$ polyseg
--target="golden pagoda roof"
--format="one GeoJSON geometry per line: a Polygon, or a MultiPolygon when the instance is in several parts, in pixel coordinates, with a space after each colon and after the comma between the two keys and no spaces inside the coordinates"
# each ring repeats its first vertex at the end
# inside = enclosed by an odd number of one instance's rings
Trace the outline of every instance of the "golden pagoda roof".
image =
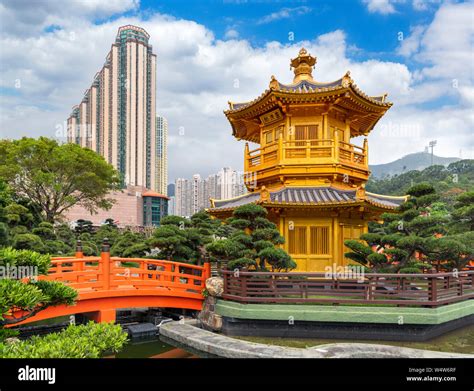
{"type": "Polygon", "coordinates": [[[334,104],[351,111],[352,115],[356,118],[353,122],[354,132],[366,134],[374,127],[376,123],[393,104],[386,100],[387,94],[376,96],[369,96],[359,89],[351,77],[349,71],[339,79],[324,83],[315,81],[312,76],[312,68],[316,62],[316,58],[307,54],[306,49],[301,49],[298,58],[291,60],[291,65],[295,73],[294,81],[290,84],[283,84],[272,75],[268,88],[258,97],[251,101],[237,103],[229,101],[229,109],[224,112],[232,125],[234,136],[254,141],[254,139],[238,129],[244,124],[237,125],[236,121],[251,120],[273,109],[287,105],[293,105],[313,103],[334,104]]]}
{"type": "Polygon", "coordinates": [[[387,93],[379,96],[369,96],[362,91],[358,87],[350,77],[350,73],[349,71],[342,77],[335,81],[323,83],[307,80],[303,80],[290,84],[283,84],[276,80],[274,76],[272,76],[269,89],[267,89],[258,97],[251,101],[235,103],[229,101],[229,110],[224,111],[227,114],[242,111],[246,108],[254,105],[273,93],[278,93],[307,94],[320,94],[334,91],[335,92],[345,92],[351,90],[354,94],[372,104],[383,107],[391,107],[394,103],[386,101],[387,93]]]}

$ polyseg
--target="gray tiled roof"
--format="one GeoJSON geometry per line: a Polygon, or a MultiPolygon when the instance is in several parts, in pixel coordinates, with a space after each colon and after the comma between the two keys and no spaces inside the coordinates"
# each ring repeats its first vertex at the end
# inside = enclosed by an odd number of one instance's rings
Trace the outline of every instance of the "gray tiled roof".
{"type": "Polygon", "coordinates": [[[232,208],[258,201],[260,197],[260,193],[249,193],[245,195],[244,196],[226,200],[214,200],[215,208],[212,209],[228,208],[232,208]]]}
{"type": "Polygon", "coordinates": [[[290,91],[311,90],[309,89],[315,90],[323,88],[329,88],[339,86],[341,86],[342,78],[333,82],[323,83],[313,83],[307,80],[303,80],[296,84],[288,85],[283,84],[279,82],[279,89],[283,91],[290,91]]]}
{"type": "Polygon", "coordinates": [[[271,193],[270,197],[273,202],[296,203],[332,203],[336,202],[355,201],[355,191],[348,191],[337,189],[330,187],[322,187],[316,188],[303,187],[299,188],[286,188],[277,192],[271,193]]]}
{"type": "Polygon", "coordinates": [[[399,206],[405,202],[405,200],[403,197],[397,198],[377,194],[369,193],[367,191],[366,195],[369,200],[373,202],[381,204],[386,206],[395,208],[399,206]]]}
{"type": "Polygon", "coordinates": [[[240,103],[233,103],[232,108],[234,110],[236,110],[249,104],[251,102],[242,102],[240,103]]]}
{"type": "MultiPolygon", "coordinates": [[[[356,202],[356,190],[344,190],[331,187],[292,187],[282,189],[278,191],[270,192],[270,202],[274,203],[297,204],[317,204],[346,203],[356,202]]],[[[254,203],[260,200],[260,193],[250,193],[240,197],[227,200],[215,200],[215,206],[212,210],[233,208],[250,203],[254,203]]],[[[368,202],[380,205],[389,208],[394,209],[401,205],[406,200],[402,197],[398,198],[370,193],[366,192],[366,198],[368,202]]]]}
{"type": "Polygon", "coordinates": [[[380,102],[384,102],[384,98],[386,97],[383,96],[371,96],[372,99],[380,102]]]}

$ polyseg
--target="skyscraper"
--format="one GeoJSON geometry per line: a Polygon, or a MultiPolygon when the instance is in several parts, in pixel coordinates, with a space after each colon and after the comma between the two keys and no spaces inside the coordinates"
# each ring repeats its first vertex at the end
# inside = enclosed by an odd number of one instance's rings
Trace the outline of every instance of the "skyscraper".
{"type": "Polygon", "coordinates": [[[80,104],[74,107],[68,121],[68,141],[87,147],[99,153],[122,174],[124,185],[142,186],[157,191],[163,192],[160,186],[161,178],[159,172],[157,149],[159,145],[157,140],[155,107],[156,103],[156,55],[152,53],[152,47],[149,43],[149,35],[144,29],[130,25],[119,27],[117,36],[102,68],[95,76],[91,87],[87,89],[80,104]]]}
{"type": "Polygon", "coordinates": [[[182,178],[177,178],[175,186],[175,204],[174,213],[179,216],[190,216],[191,212],[192,202],[191,204],[192,196],[192,186],[189,180],[182,178]]]}
{"type": "Polygon", "coordinates": [[[167,119],[161,116],[156,116],[156,148],[157,170],[156,175],[157,191],[163,195],[167,195],[168,177],[168,168],[167,147],[168,127],[168,123],[167,119]]]}
{"type": "Polygon", "coordinates": [[[202,202],[202,189],[203,187],[201,178],[199,174],[194,174],[192,180],[192,184],[191,205],[191,214],[197,213],[200,209],[200,206],[202,202]]]}
{"type": "Polygon", "coordinates": [[[245,194],[247,191],[244,182],[243,174],[226,167],[221,170],[216,174],[209,175],[205,180],[199,174],[195,174],[191,180],[180,178],[176,179],[175,190],[175,206],[173,213],[180,216],[189,216],[211,206],[210,199],[220,199],[236,197],[245,194]]]}

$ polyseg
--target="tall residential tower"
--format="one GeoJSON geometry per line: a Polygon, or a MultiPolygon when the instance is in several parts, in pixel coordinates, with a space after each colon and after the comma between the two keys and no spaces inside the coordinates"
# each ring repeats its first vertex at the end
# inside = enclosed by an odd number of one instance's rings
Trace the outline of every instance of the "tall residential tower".
{"type": "Polygon", "coordinates": [[[86,90],[81,103],[74,107],[68,121],[68,141],[87,147],[99,153],[122,174],[124,185],[142,186],[155,191],[165,192],[160,184],[162,180],[159,170],[158,148],[155,107],[156,103],[156,55],[152,53],[152,47],[149,43],[149,35],[144,29],[130,25],[119,27],[117,36],[102,68],[95,76],[91,87],[86,90]]]}
{"type": "Polygon", "coordinates": [[[156,175],[157,191],[162,194],[167,196],[168,178],[168,164],[167,149],[168,127],[168,123],[167,119],[161,116],[156,116],[156,131],[157,135],[156,140],[157,168],[156,175]]]}

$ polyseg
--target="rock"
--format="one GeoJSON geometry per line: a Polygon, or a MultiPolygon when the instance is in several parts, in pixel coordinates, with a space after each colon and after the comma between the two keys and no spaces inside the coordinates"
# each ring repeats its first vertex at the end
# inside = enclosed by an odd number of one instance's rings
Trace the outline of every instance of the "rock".
{"type": "Polygon", "coordinates": [[[214,313],[209,317],[208,326],[214,331],[220,331],[222,328],[222,317],[219,315],[214,313]]]}
{"type": "Polygon", "coordinates": [[[5,341],[6,344],[14,344],[20,342],[20,339],[15,337],[8,337],[10,338],[6,338],[5,341]]]}
{"type": "Polygon", "coordinates": [[[223,278],[219,277],[212,277],[208,279],[207,279],[205,284],[208,292],[210,296],[218,297],[222,297],[224,287],[224,283],[223,278]]]}
{"type": "Polygon", "coordinates": [[[210,311],[201,311],[198,318],[200,322],[200,327],[201,327],[206,330],[216,331],[220,331],[222,327],[222,318],[221,316],[210,311]]]}

